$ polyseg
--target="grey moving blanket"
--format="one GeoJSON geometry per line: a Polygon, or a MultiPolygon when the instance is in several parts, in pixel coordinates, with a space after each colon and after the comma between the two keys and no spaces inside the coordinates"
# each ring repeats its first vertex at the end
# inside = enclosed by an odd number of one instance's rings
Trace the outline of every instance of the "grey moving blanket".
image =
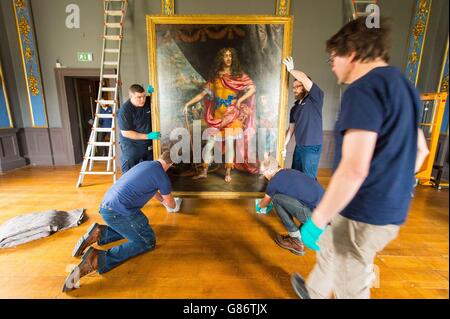
{"type": "Polygon", "coordinates": [[[15,217],[0,225],[0,248],[8,248],[17,246],[31,241],[49,236],[56,232],[75,227],[81,224],[84,216],[84,208],[72,210],[67,212],[63,211],[52,210],[15,217]]]}

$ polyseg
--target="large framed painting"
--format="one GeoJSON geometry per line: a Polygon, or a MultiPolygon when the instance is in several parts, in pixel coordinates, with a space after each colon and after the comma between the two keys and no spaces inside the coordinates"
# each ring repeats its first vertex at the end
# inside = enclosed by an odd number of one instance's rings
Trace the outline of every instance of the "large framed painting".
{"type": "Polygon", "coordinates": [[[285,57],[291,55],[293,18],[273,16],[221,16],[199,15],[195,16],[147,16],[149,71],[150,82],[155,88],[152,98],[152,130],[161,132],[161,140],[153,142],[155,158],[164,151],[170,151],[175,163],[168,173],[172,182],[174,194],[181,197],[228,198],[255,198],[264,193],[267,183],[260,171],[260,164],[267,159],[277,159],[282,166],[282,155],[287,116],[288,74],[282,62],[285,57]]]}

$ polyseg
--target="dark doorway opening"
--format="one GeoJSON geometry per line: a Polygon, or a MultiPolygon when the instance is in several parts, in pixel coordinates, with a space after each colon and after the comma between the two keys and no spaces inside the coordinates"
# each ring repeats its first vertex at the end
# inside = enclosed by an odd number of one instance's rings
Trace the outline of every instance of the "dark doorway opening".
{"type": "Polygon", "coordinates": [[[70,122],[70,129],[71,127],[75,163],[77,164],[81,163],[85,152],[91,131],[93,121],[95,117],[96,103],[99,85],[99,77],[65,77],[64,81],[67,98],[70,122]]]}
{"type": "MultiPolygon", "coordinates": [[[[90,135],[96,109],[96,101],[98,97],[99,82],[100,76],[100,69],[80,68],[56,68],[55,73],[62,125],[65,132],[65,140],[68,145],[68,157],[69,161],[68,165],[78,164],[82,163],[84,155],[90,135]]],[[[115,79],[105,79],[104,87],[114,86],[115,79]]],[[[102,99],[113,99],[112,92],[103,92],[102,99]]],[[[112,69],[107,69],[104,74],[116,74],[116,70],[112,69]]]]}
{"type": "MultiPolygon", "coordinates": [[[[75,163],[78,164],[82,162],[89,140],[96,113],[96,102],[98,98],[98,94],[100,83],[99,77],[65,77],[65,82],[69,112],[71,130],[74,147],[75,163]]],[[[102,99],[113,99],[106,91],[102,95],[102,99]]],[[[108,88],[108,80],[104,80],[103,86],[108,88]]]]}
{"type": "Polygon", "coordinates": [[[73,78],[77,108],[78,118],[78,122],[80,134],[80,138],[82,154],[85,153],[92,127],[93,121],[95,117],[96,105],[97,96],[100,82],[98,78],[97,79],[93,78],[73,78]]]}

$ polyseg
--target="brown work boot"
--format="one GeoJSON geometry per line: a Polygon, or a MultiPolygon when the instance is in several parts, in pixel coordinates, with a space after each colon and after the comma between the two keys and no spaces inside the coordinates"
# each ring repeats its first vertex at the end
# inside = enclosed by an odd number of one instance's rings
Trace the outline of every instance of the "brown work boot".
{"type": "Polygon", "coordinates": [[[79,288],[78,283],[81,278],[98,269],[98,254],[99,250],[93,249],[95,248],[90,247],[83,256],[80,264],[75,267],[66,279],[62,291],[65,292],[72,290],[76,288],[79,288]]]}
{"type": "Polygon", "coordinates": [[[289,250],[293,253],[301,256],[305,255],[305,250],[304,245],[300,239],[299,238],[295,238],[288,235],[277,235],[275,238],[275,242],[281,247],[289,250]]]}
{"type": "Polygon", "coordinates": [[[86,248],[99,241],[100,239],[101,229],[106,226],[104,226],[97,223],[93,223],[87,231],[79,240],[74,248],[72,255],[74,257],[78,257],[82,255],[86,248]]]}

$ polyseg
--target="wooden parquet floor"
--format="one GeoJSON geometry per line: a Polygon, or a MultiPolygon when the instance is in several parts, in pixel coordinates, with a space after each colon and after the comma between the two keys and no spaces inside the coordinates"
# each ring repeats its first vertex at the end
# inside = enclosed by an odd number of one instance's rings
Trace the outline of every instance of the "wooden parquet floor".
{"type": "MultiPolygon", "coordinates": [[[[68,210],[85,207],[89,220],[76,228],[57,233],[49,237],[14,248],[0,250],[0,298],[207,298],[259,298],[282,299],[296,298],[289,281],[292,271],[307,275],[315,263],[315,254],[310,250],[302,258],[278,247],[272,239],[277,232],[283,232],[283,227],[273,212],[268,215],[257,215],[254,211],[254,200],[209,200],[185,199],[180,214],[168,214],[158,202],[152,200],[144,209],[157,236],[157,246],[155,250],[135,258],[104,275],[91,274],[81,280],[81,288],[67,294],[61,292],[62,285],[71,268],[80,261],[71,257],[72,248],[92,222],[103,222],[97,211],[98,206],[110,183],[109,177],[86,177],[86,185],[78,190],[75,186],[80,166],[58,168],[43,168],[29,167],[0,175],[0,223],[19,215],[51,209],[68,210]]],[[[448,190],[438,191],[432,188],[419,187],[411,207],[409,218],[397,239],[389,244],[376,260],[380,276],[379,287],[372,290],[372,298],[449,298],[449,200],[448,190]]],[[[320,170],[319,181],[326,187],[330,176],[330,170],[320,170]]]]}

